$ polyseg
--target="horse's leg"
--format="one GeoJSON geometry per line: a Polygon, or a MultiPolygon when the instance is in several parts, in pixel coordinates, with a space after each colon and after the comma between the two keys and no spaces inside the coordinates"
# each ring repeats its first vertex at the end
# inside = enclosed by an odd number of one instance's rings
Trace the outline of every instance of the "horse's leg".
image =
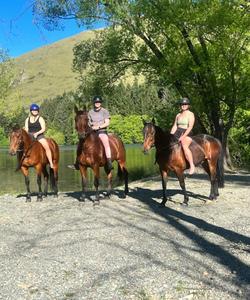
{"type": "Polygon", "coordinates": [[[212,200],[216,199],[216,198],[218,195],[218,183],[216,177],[216,166],[214,169],[212,166],[210,160],[207,160],[202,163],[202,166],[209,176],[211,186],[210,188],[210,192],[209,199],[212,200]]]}
{"type": "Polygon", "coordinates": [[[47,197],[48,191],[48,183],[49,175],[47,171],[46,166],[44,166],[42,172],[43,172],[44,180],[44,197],[47,197]]]}
{"type": "Polygon", "coordinates": [[[36,175],[37,173],[37,178],[38,190],[37,201],[42,201],[42,178],[41,176],[42,172],[42,168],[43,168],[41,164],[37,164],[39,165],[35,165],[36,175]]]}
{"type": "Polygon", "coordinates": [[[99,204],[100,200],[99,195],[99,189],[98,191],[99,184],[99,180],[100,174],[99,176],[100,171],[99,169],[99,165],[95,165],[93,168],[94,174],[94,184],[96,191],[96,195],[94,201],[94,205],[97,204],[99,204]]]}
{"type": "Polygon", "coordinates": [[[126,196],[127,195],[129,191],[128,184],[128,172],[125,165],[125,161],[120,161],[119,159],[118,164],[118,174],[119,180],[121,180],[123,176],[124,178],[124,188],[125,198],[126,196]]]}
{"type": "Polygon", "coordinates": [[[27,193],[26,198],[26,202],[31,202],[30,184],[30,181],[29,176],[28,169],[24,167],[21,167],[21,170],[25,178],[25,182],[27,193]]]}
{"type": "Polygon", "coordinates": [[[41,174],[39,174],[41,173],[37,174],[37,179],[38,189],[39,189],[37,197],[37,201],[42,201],[42,185],[41,174]]]}
{"type": "Polygon", "coordinates": [[[50,180],[51,186],[54,192],[54,197],[57,197],[58,195],[58,188],[57,184],[58,180],[58,163],[54,162],[53,169],[50,168],[50,180]]]}
{"type": "Polygon", "coordinates": [[[176,170],[175,172],[179,181],[180,186],[184,194],[184,199],[183,204],[188,205],[189,198],[187,194],[185,183],[185,177],[183,171],[184,170],[176,170]]]}
{"type": "Polygon", "coordinates": [[[80,173],[81,173],[82,183],[82,192],[80,196],[80,201],[81,201],[85,202],[86,198],[86,193],[85,195],[87,184],[87,168],[85,166],[79,165],[80,173]]]}
{"type": "Polygon", "coordinates": [[[217,196],[219,195],[218,190],[218,183],[216,175],[216,171],[217,161],[213,160],[215,159],[210,159],[209,161],[208,159],[208,164],[210,172],[211,189],[210,192],[209,199],[212,200],[216,200],[217,196]]]}
{"type": "Polygon", "coordinates": [[[105,165],[104,169],[105,167],[105,171],[107,175],[108,182],[107,195],[109,199],[111,197],[112,189],[112,173],[105,165]]]}
{"type": "Polygon", "coordinates": [[[161,207],[165,207],[165,205],[168,199],[166,195],[167,182],[168,178],[167,175],[168,175],[166,171],[160,170],[162,182],[162,187],[163,199],[160,205],[161,207]]]}

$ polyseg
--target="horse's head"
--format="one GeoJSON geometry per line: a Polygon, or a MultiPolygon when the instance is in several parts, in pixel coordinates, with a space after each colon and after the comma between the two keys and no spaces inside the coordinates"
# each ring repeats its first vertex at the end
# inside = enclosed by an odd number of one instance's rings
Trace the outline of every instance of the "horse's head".
{"type": "Polygon", "coordinates": [[[88,114],[86,110],[78,110],[78,109],[75,105],[75,128],[78,134],[78,137],[81,138],[85,138],[88,133],[89,133],[90,129],[88,122],[88,114]]]}
{"type": "Polygon", "coordinates": [[[24,140],[23,139],[22,129],[18,128],[14,128],[10,134],[10,138],[9,153],[11,155],[17,155],[15,154],[19,151],[22,151],[23,149],[24,140]]]}
{"type": "Polygon", "coordinates": [[[152,122],[147,122],[143,121],[144,125],[143,132],[144,140],[143,145],[143,149],[144,153],[147,153],[151,148],[154,145],[155,141],[155,131],[156,133],[155,127],[155,123],[153,118],[152,122]]]}

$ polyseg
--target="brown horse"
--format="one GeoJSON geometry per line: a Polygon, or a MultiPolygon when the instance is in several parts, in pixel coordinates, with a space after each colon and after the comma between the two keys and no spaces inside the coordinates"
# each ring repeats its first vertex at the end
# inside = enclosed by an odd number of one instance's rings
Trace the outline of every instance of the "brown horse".
{"type": "MultiPolygon", "coordinates": [[[[96,196],[93,204],[99,204],[99,193],[98,188],[99,184],[100,172],[99,168],[104,167],[106,173],[108,178],[108,196],[112,195],[111,194],[112,184],[112,173],[106,166],[107,161],[103,145],[97,133],[89,126],[88,119],[88,114],[86,110],[79,110],[75,105],[75,127],[78,133],[79,138],[79,142],[77,152],[77,159],[79,163],[79,167],[82,179],[82,193],[80,199],[81,201],[85,201],[86,196],[85,193],[87,182],[87,168],[89,167],[93,169],[94,175],[94,184],[96,191],[96,196]]],[[[109,140],[111,151],[111,157],[112,161],[116,160],[118,164],[118,173],[119,179],[124,178],[125,186],[125,198],[128,193],[128,173],[126,167],[126,154],[124,145],[120,138],[113,134],[109,134],[109,140]]]]}
{"type": "Polygon", "coordinates": [[[44,191],[44,195],[46,198],[48,191],[48,182],[49,176],[51,185],[56,197],[58,193],[57,183],[58,179],[59,150],[59,148],[56,142],[52,139],[47,139],[48,141],[52,156],[54,168],[50,169],[50,177],[47,171],[46,166],[49,163],[44,149],[42,145],[37,141],[33,141],[32,137],[23,129],[15,128],[10,134],[10,138],[9,155],[17,155],[18,164],[25,178],[25,182],[27,190],[26,202],[30,202],[31,200],[30,184],[29,175],[29,168],[34,167],[36,171],[37,177],[37,182],[39,189],[37,197],[37,201],[42,201],[41,176],[43,174],[45,182],[44,191]]]}
{"type": "MultiPolygon", "coordinates": [[[[184,204],[188,204],[189,199],[186,191],[184,177],[184,170],[190,167],[186,159],[182,148],[176,137],[168,132],[165,132],[159,127],[154,124],[154,120],[151,122],[144,122],[143,135],[144,133],[144,145],[143,143],[144,152],[147,152],[154,144],[156,149],[156,162],[158,163],[162,179],[163,199],[161,206],[165,206],[167,200],[166,191],[168,171],[173,171],[177,176],[181,187],[184,193],[184,204]]],[[[190,146],[190,149],[193,155],[195,166],[201,164],[210,177],[211,187],[209,199],[212,200],[216,199],[219,194],[218,187],[224,187],[223,150],[220,141],[213,137],[205,134],[201,134],[192,137],[193,141],[190,146]]]]}

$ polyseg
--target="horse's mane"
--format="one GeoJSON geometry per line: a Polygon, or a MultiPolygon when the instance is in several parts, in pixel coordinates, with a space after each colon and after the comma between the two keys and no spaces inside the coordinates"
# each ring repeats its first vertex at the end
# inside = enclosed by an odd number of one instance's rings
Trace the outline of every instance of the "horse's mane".
{"type": "Polygon", "coordinates": [[[167,145],[169,146],[173,146],[177,144],[178,144],[178,139],[172,134],[171,134],[169,130],[162,129],[162,128],[156,125],[154,125],[156,131],[161,137],[162,142],[167,145]]]}

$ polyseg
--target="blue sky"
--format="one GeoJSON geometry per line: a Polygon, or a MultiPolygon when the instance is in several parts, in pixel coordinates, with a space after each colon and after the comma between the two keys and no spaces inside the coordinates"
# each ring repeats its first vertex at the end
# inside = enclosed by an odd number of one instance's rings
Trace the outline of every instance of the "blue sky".
{"type": "Polygon", "coordinates": [[[0,14],[0,48],[6,49],[11,57],[16,57],[34,49],[35,49],[73,35],[78,33],[84,30],[84,28],[79,28],[74,20],[70,21],[65,21],[65,27],[64,31],[47,31],[40,25],[33,24],[34,22],[30,5],[31,0],[4,0],[4,4],[1,5],[0,14]]]}

